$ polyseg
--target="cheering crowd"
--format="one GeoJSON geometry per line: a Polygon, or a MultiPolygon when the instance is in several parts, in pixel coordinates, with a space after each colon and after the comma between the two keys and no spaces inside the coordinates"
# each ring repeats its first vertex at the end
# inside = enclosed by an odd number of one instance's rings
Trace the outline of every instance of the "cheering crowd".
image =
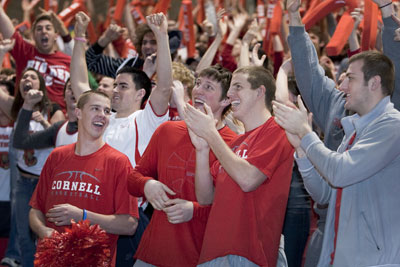
{"type": "Polygon", "coordinates": [[[1,266],[55,266],[40,260],[36,250],[42,241],[66,230],[72,223],[86,220],[106,231],[109,251],[102,266],[238,266],[340,267],[347,266],[400,266],[400,185],[398,173],[400,169],[400,74],[400,22],[397,3],[390,0],[349,1],[345,3],[291,0],[265,3],[261,0],[245,7],[246,1],[182,1],[181,13],[176,21],[169,17],[169,1],[118,1],[106,20],[95,14],[92,1],[73,1],[67,16],[54,10],[37,10],[37,1],[22,0],[23,23],[12,21],[4,8],[0,6],[0,154],[0,236],[9,240],[1,266]],[[80,8],[71,9],[77,2],[80,8]]]}

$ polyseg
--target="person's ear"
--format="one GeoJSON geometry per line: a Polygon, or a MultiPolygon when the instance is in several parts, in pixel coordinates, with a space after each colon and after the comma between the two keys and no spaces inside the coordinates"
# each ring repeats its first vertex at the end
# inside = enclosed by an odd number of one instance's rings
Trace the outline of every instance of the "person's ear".
{"type": "Polygon", "coordinates": [[[260,87],[256,89],[257,91],[257,97],[260,97],[261,95],[263,98],[266,92],[266,89],[264,85],[261,85],[260,87]]]}
{"type": "Polygon", "coordinates": [[[81,109],[77,108],[75,108],[75,114],[78,119],[81,119],[82,118],[81,109]]]}
{"type": "Polygon", "coordinates": [[[138,92],[137,96],[138,100],[139,100],[141,101],[144,97],[146,93],[145,89],[143,88],[139,89],[138,92]]]}

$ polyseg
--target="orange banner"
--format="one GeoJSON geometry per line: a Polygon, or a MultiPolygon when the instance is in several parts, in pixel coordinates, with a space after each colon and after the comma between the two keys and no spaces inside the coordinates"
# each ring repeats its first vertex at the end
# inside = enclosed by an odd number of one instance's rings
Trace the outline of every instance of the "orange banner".
{"type": "Polygon", "coordinates": [[[366,51],[374,48],[375,46],[377,32],[378,10],[378,6],[370,0],[365,0],[364,13],[364,27],[361,42],[361,49],[362,51],[366,51]]]}
{"type": "Polygon", "coordinates": [[[197,20],[197,24],[201,25],[204,20],[206,19],[205,14],[204,4],[204,0],[198,0],[197,3],[198,6],[199,4],[199,10],[198,12],[196,22],[197,20]]]}
{"type": "Polygon", "coordinates": [[[161,12],[167,15],[167,12],[170,6],[170,4],[171,0],[159,0],[154,8],[152,12],[153,14],[161,12]]]}
{"type": "Polygon", "coordinates": [[[132,6],[131,13],[133,18],[137,24],[141,24],[146,23],[146,21],[141,11],[141,10],[140,6],[136,3],[133,3],[132,6]]]}
{"type": "Polygon", "coordinates": [[[345,12],[340,19],[339,23],[337,24],[336,29],[332,37],[326,47],[326,51],[328,56],[336,56],[340,54],[348,39],[353,29],[354,25],[354,21],[349,12],[345,12]]]}
{"type": "Polygon", "coordinates": [[[124,7],[125,9],[126,0],[117,0],[113,17],[112,17],[113,19],[116,23],[121,25],[122,21],[123,13],[124,7]]]}
{"type": "MultiPolygon", "coordinates": [[[[259,25],[263,25],[266,24],[265,7],[264,1],[262,0],[257,0],[257,17],[258,23],[259,25]]],[[[266,33],[266,28],[264,28],[261,32],[262,36],[265,37],[266,33]]]]}
{"type": "Polygon", "coordinates": [[[64,22],[64,25],[69,19],[74,17],[77,12],[85,10],[84,9],[84,7],[82,3],[78,2],[74,2],[68,7],[62,11],[58,14],[59,18],[64,22]]]}
{"type": "Polygon", "coordinates": [[[188,57],[194,57],[195,53],[195,38],[193,25],[194,25],[193,21],[192,12],[192,2],[188,0],[183,0],[182,3],[181,7],[182,19],[180,27],[183,33],[183,44],[187,47],[188,57]]]}
{"type": "Polygon", "coordinates": [[[356,6],[357,8],[357,0],[348,0],[344,1],[330,0],[325,0],[327,1],[323,1],[310,10],[307,11],[305,15],[302,19],[302,21],[305,26],[306,30],[310,29],[313,26],[320,20],[326,16],[330,13],[346,5],[349,7],[348,11],[351,12],[356,6]]]}
{"type": "Polygon", "coordinates": [[[272,56],[273,52],[272,45],[272,40],[274,35],[279,34],[280,30],[281,21],[282,15],[282,11],[281,6],[279,1],[278,1],[273,0],[268,2],[266,19],[265,35],[263,43],[263,48],[266,54],[270,56],[272,56]]]}

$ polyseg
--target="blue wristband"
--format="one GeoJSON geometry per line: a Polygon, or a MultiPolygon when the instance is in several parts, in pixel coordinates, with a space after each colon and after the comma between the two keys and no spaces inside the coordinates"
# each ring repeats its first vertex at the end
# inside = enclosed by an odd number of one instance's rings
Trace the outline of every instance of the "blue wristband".
{"type": "Polygon", "coordinates": [[[83,215],[82,220],[86,220],[87,216],[87,212],[86,209],[83,209],[83,215]]]}

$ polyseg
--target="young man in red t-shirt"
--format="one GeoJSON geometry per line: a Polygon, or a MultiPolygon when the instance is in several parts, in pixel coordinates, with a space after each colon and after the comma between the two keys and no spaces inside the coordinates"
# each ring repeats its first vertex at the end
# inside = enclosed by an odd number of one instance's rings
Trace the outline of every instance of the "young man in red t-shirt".
{"type": "Polygon", "coordinates": [[[70,225],[72,219],[76,221],[87,219],[93,224],[97,224],[106,231],[109,236],[111,255],[115,254],[118,235],[133,235],[138,223],[138,210],[136,198],[130,197],[126,188],[127,176],[133,170],[128,158],[120,152],[114,149],[104,142],[102,136],[105,129],[108,125],[111,108],[110,100],[106,94],[94,91],[87,91],[80,96],[77,105],[76,114],[78,118],[78,139],[77,143],[56,148],[49,156],[44,166],[37,186],[30,202],[32,208],[29,216],[31,229],[41,238],[50,236],[55,231],[63,231],[65,226],[70,225]]]}
{"type": "Polygon", "coordinates": [[[39,71],[45,79],[48,98],[59,105],[65,114],[66,108],[63,96],[63,89],[66,82],[70,76],[70,65],[71,57],[57,50],[56,39],[58,34],[56,31],[49,14],[42,14],[37,17],[32,26],[32,34],[34,41],[34,45],[24,40],[17,30],[16,31],[10,19],[0,4],[0,31],[5,39],[15,38],[15,46],[10,52],[14,58],[16,63],[17,80],[19,80],[21,74],[26,67],[31,67],[39,71]]]}
{"type": "MultiPolygon", "coordinates": [[[[195,166],[195,150],[192,144],[184,121],[170,121],[164,123],[157,128],[145,152],[128,179],[128,189],[131,194],[137,197],[145,196],[155,209],[149,224],[144,233],[135,256],[137,260],[135,266],[163,266],[188,267],[197,265],[201,249],[205,229],[209,212],[211,206],[202,206],[198,204],[195,194],[194,180],[195,166]]],[[[222,119],[229,106],[229,102],[226,95],[230,84],[231,74],[228,70],[216,66],[205,69],[200,73],[192,92],[192,102],[195,107],[202,109],[205,103],[209,104],[217,122],[218,133],[225,142],[228,142],[237,135],[223,123],[222,119]]],[[[183,97],[174,101],[179,105],[184,105],[183,97]]],[[[215,160],[215,156],[211,154],[209,165],[215,160]]],[[[175,91],[180,88],[174,88],[174,97],[175,91]]],[[[183,92],[183,86],[179,89],[183,92]]]]}
{"type": "Polygon", "coordinates": [[[205,114],[188,105],[185,108],[185,120],[191,133],[192,141],[196,148],[196,197],[201,205],[213,204],[208,221],[199,262],[200,266],[276,266],[279,245],[288,195],[293,161],[293,149],[286,137],[284,130],[276,124],[272,115],[272,102],[275,94],[275,82],[271,73],[264,68],[252,66],[238,69],[234,72],[228,94],[232,107],[234,117],[243,122],[245,129],[245,133],[232,140],[229,146],[223,142],[214,125],[214,119],[207,105],[205,114]],[[210,169],[208,166],[210,147],[218,159],[210,169]]]}

